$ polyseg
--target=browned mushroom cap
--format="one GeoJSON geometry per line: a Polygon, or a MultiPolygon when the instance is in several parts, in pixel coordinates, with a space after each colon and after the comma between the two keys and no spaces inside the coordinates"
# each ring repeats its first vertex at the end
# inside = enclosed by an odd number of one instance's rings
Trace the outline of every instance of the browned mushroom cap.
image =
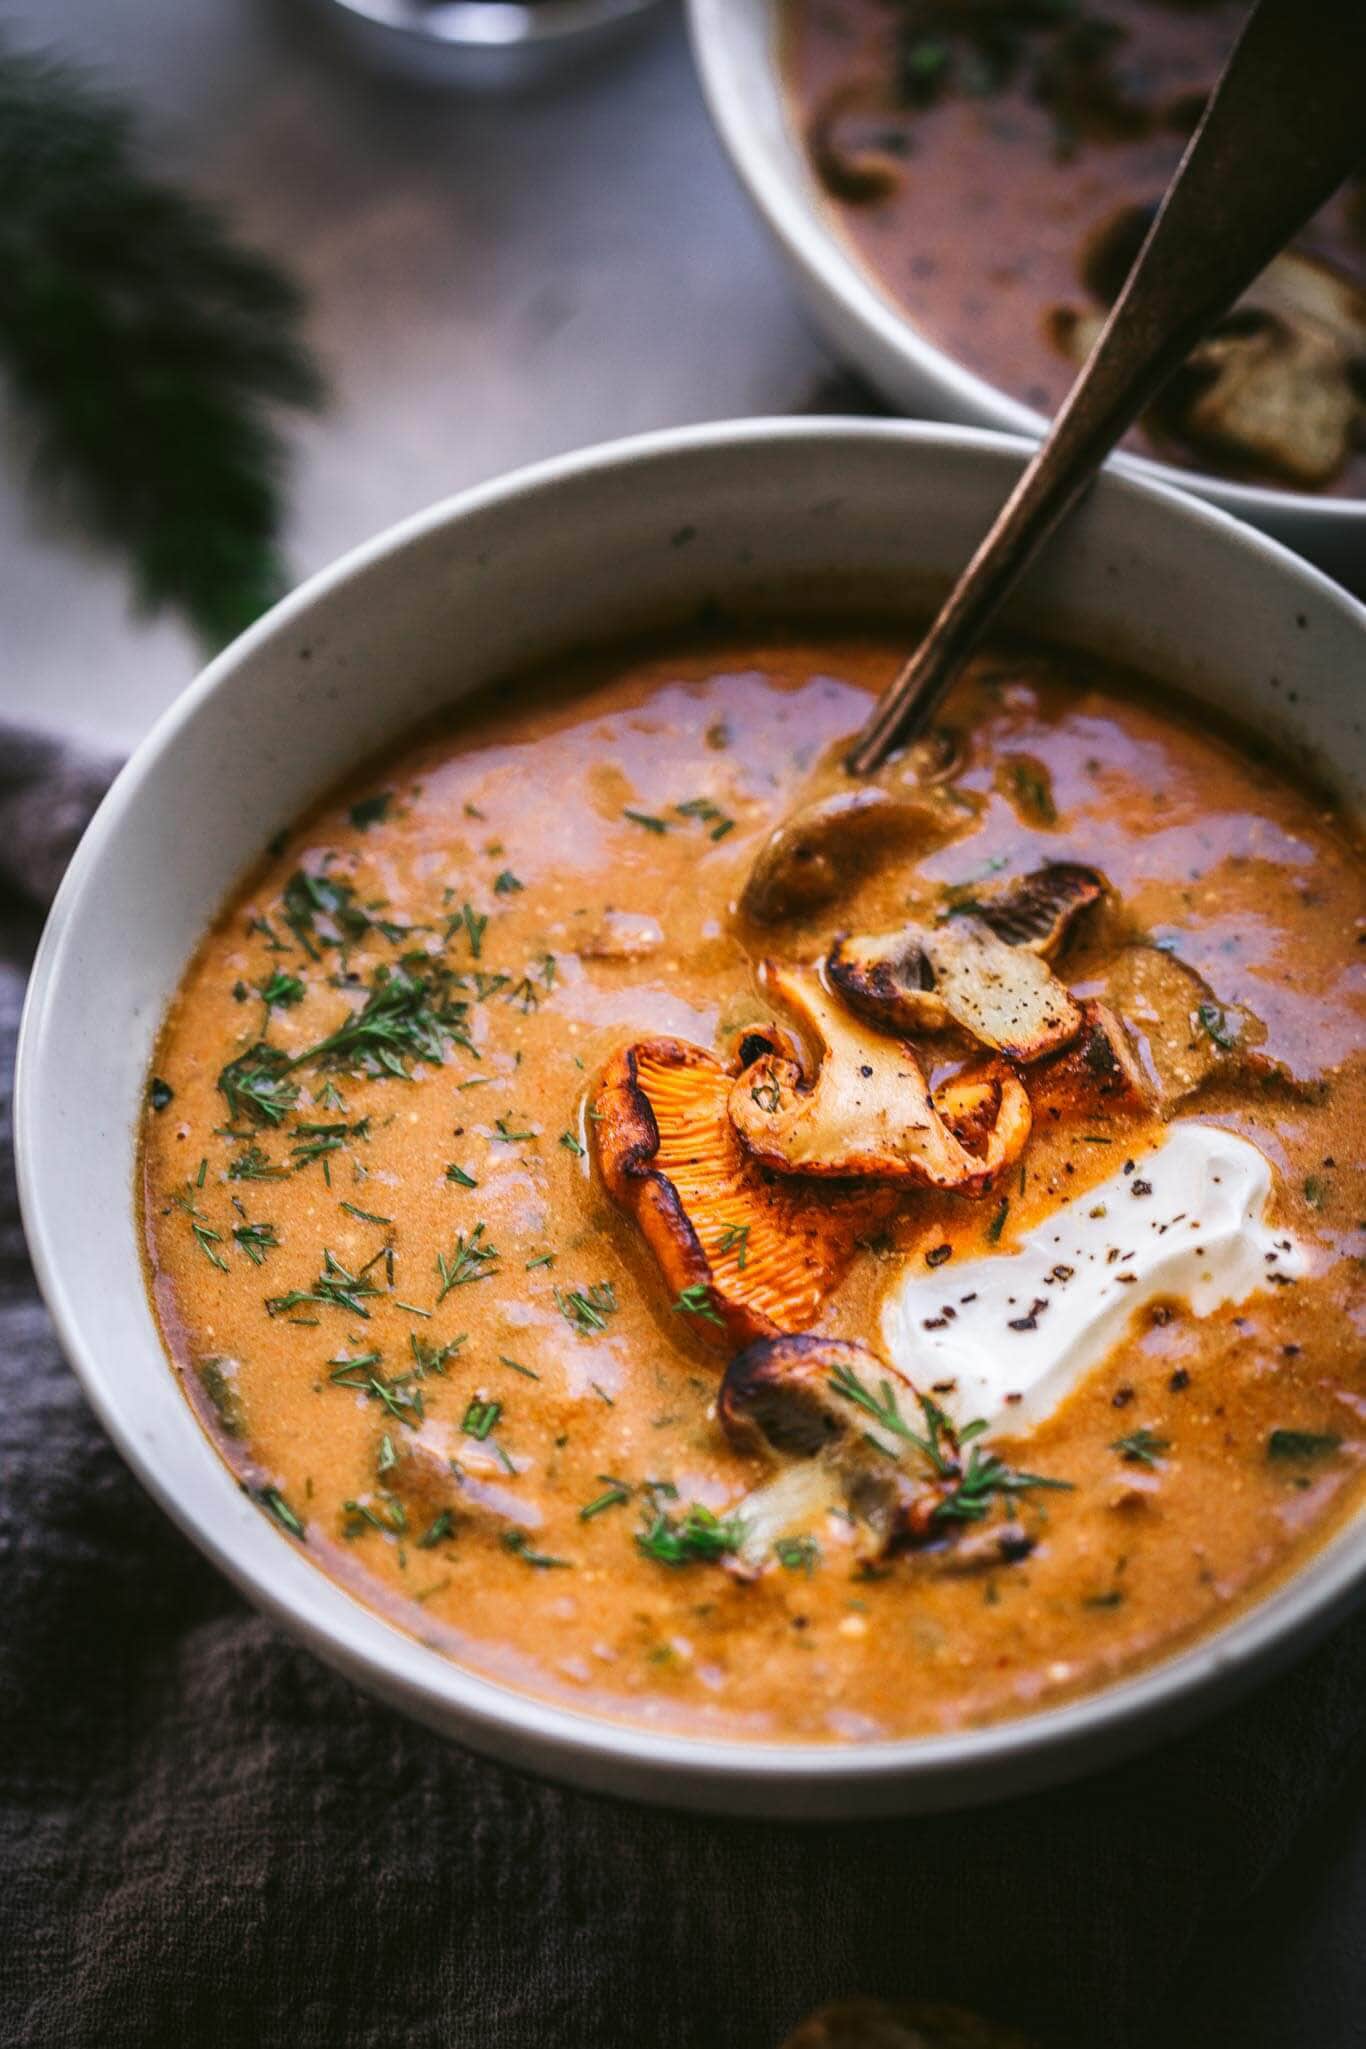
{"type": "MultiPolygon", "coordinates": [[[[682,1040],[654,1039],[624,1047],[607,1064],[590,1119],[598,1165],[610,1196],[639,1226],[674,1298],[690,1297],[690,1326],[701,1338],[720,1344],[742,1342],[760,1333],[800,1330],[813,1321],[824,1299],[846,1272],[860,1238],[877,1228],[895,1205],[896,1195],[878,1188],[817,1186],[767,1174],[740,1144],[726,1107],[737,1068],[682,1040]]],[[[741,1057],[750,1060],[791,1046],[782,1033],[747,1031],[741,1057]]]]}
{"type": "Polygon", "coordinates": [[[1008,944],[1034,953],[1051,962],[1061,953],[1087,911],[1105,897],[1106,881],[1096,870],[1079,863],[1050,863],[1024,876],[978,890],[970,905],[961,907],[964,912],[977,918],[1008,944]]]}
{"type": "MultiPolygon", "coordinates": [[[[982,1153],[970,1151],[938,1108],[911,1046],[867,1028],[828,998],[813,973],[769,963],[766,969],[770,991],[791,1006],[822,1047],[816,1076],[809,1080],[799,1063],[781,1052],[767,1052],[745,1068],[728,1093],[729,1118],[751,1155],[781,1173],[914,1182],[973,1195],[982,1193],[1002,1166],[1017,1155],[1030,1130],[1027,1098],[1018,1077],[1002,1062],[986,1078],[997,1113],[982,1153]]],[[[980,1134],[980,1097],[973,1102],[974,1129],[980,1134]]]]}
{"type": "Polygon", "coordinates": [[[1115,1013],[1102,1004],[1089,999],[1082,1004],[1083,1024],[1077,1038],[1062,1052],[1027,1069],[1027,1083],[1033,1117],[1040,1123],[1093,1117],[1096,1113],[1135,1119],[1153,1116],[1156,1105],[1129,1038],[1115,1013]]]}
{"type": "Polygon", "coordinates": [[[757,1568],[782,1538],[811,1533],[832,1510],[853,1519],[862,1551],[882,1556],[914,1521],[922,1497],[932,1493],[894,1465],[898,1445],[863,1409],[838,1393],[840,1383],[880,1390],[895,1410],[904,1397],[916,1401],[913,1385],[861,1343],[810,1335],[758,1340],[736,1356],[727,1368],[718,1402],[719,1419],[738,1449],[780,1466],[778,1478],[752,1491],[735,1511],[746,1532],[740,1549],[741,1562],[757,1568]]]}
{"type": "Polygon", "coordinates": [[[807,123],[806,141],[814,170],[833,197],[856,204],[886,197],[900,184],[904,175],[903,154],[889,145],[898,135],[884,82],[874,74],[842,80],[818,102],[807,123]]]}
{"type": "Polygon", "coordinates": [[[917,846],[940,844],[962,831],[971,811],[948,795],[944,786],[962,764],[961,743],[954,734],[939,729],[920,740],[888,766],[881,783],[842,783],[810,798],[773,829],[757,856],[739,900],[739,909],[751,922],[766,925],[805,915],[838,897],[886,856],[917,846]]]}
{"type": "Polygon", "coordinates": [[[1081,1011],[1063,984],[1054,977],[1040,952],[1009,943],[980,918],[964,916],[932,928],[909,926],[893,933],[839,937],[827,959],[830,982],[850,1005],[885,1026],[918,1033],[938,1031],[951,1023],[980,1043],[1020,1061],[1038,1060],[1072,1041],[1081,1026],[1081,1011]]]}
{"type": "Polygon", "coordinates": [[[1248,1060],[1265,1067],[1255,1050],[1266,1035],[1260,1021],[1241,1006],[1222,1003],[1200,974],[1159,947],[1133,945],[1123,949],[1107,971],[1107,997],[1128,1028],[1150,1094],[1163,1116],[1168,1116],[1215,1077],[1248,1060]]]}
{"type": "MultiPolygon", "coordinates": [[[[1234,308],[1197,347],[1165,389],[1153,413],[1154,422],[1212,458],[1260,468],[1300,488],[1319,488],[1337,476],[1366,423],[1366,395],[1361,384],[1361,365],[1366,356],[1366,291],[1352,278],[1313,253],[1290,248],[1278,255],[1234,308]]],[[[1149,207],[1121,209],[1091,240],[1084,254],[1083,277],[1089,289],[1106,303],[1115,296],[1151,215],[1149,207]]],[[[1055,342],[1067,353],[1084,359],[1094,340],[1101,318],[1060,308],[1052,320],[1055,342]]]]}

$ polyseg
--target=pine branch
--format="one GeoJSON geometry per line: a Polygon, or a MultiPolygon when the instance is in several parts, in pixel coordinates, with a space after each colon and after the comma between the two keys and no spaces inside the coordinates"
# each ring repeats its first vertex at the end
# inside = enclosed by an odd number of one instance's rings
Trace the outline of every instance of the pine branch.
{"type": "Polygon", "coordinates": [[[217,648],[271,604],[287,583],[279,550],[285,448],[273,418],[276,408],[316,408],[324,398],[322,381],[301,337],[302,295],[267,259],[232,242],[216,212],[147,174],[130,116],[71,69],[0,45],[0,366],[35,454],[35,475],[61,511],[103,543],[128,553],[141,605],[180,608],[206,643],[217,648]]]}

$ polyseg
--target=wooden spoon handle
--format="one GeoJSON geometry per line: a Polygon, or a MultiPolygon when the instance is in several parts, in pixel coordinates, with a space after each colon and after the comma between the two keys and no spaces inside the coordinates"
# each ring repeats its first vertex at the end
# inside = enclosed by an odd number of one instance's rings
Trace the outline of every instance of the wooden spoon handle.
{"type": "Polygon", "coordinates": [[[1366,0],[1259,0],[1224,70],[1116,303],[1055,422],[915,653],[885,691],[846,760],[851,774],[868,774],[897,746],[923,732],[962,663],[1033,556],[1121,437],[1211,324],[1223,314],[1361,161],[1366,143],[1366,0]]]}

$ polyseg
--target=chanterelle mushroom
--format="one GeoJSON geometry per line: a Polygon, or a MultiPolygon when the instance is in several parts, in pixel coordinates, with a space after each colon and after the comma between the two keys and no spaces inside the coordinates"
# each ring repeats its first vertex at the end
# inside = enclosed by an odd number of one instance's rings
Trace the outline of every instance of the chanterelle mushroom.
{"type": "Polygon", "coordinates": [[[952,1023],[980,1043],[1021,1061],[1038,1060],[1072,1041],[1081,1027],[1081,1011],[1063,984],[1055,978],[1040,951],[1009,943],[980,916],[956,917],[935,928],[906,926],[893,933],[839,937],[827,958],[830,981],[849,1005],[886,1026],[917,1032],[939,1031],[952,1023]]]}
{"type": "MultiPolygon", "coordinates": [[[[895,1205],[896,1193],[877,1188],[816,1186],[766,1173],[741,1144],[726,1109],[738,1066],[686,1042],[660,1037],[624,1047],[609,1061],[592,1107],[591,1128],[602,1178],[611,1197],[637,1223],[696,1334],[721,1344],[808,1326],[852,1260],[858,1241],[883,1222],[895,1205]]],[[[750,1059],[784,1041],[775,1033],[747,1034],[741,1057],[750,1059]]]]}
{"type": "Polygon", "coordinates": [[[729,1091],[729,1117],[751,1155],[782,1173],[905,1181],[978,1195],[1019,1155],[1031,1129],[1028,1099],[1020,1080],[1003,1061],[957,1084],[945,1103],[937,1103],[910,1045],[868,1028],[828,998],[814,973],[768,964],[768,988],[793,1009],[822,1046],[819,1068],[811,1079],[784,1049],[768,1050],[744,1069],[729,1091]],[[956,1110],[966,1115],[980,1151],[972,1151],[948,1120],[956,1110]]]}

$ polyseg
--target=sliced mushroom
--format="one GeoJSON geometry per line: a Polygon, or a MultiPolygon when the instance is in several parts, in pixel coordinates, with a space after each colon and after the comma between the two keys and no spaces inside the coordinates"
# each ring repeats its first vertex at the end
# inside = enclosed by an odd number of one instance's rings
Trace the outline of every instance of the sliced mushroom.
{"type": "Polygon", "coordinates": [[[1105,880],[1096,870],[1079,863],[1050,863],[1024,876],[977,890],[970,904],[959,906],[961,913],[976,917],[1008,945],[1032,952],[1051,962],[1061,954],[1088,910],[1106,896],[1105,880]]]}
{"type": "Polygon", "coordinates": [[[861,1343],[809,1335],[760,1340],[739,1353],[727,1368],[718,1401],[719,1420],[738,1449],[780,1465],[778,1477],[751,1492],[735,1511],[746,1531],[740,1548],[741,1562],[757,1569],[782,1538],[815,1533],[833,1511],[854,1524],[856,1545],[867,1555],[883,1555],[910,1529],[925,1524],[939,1494],[896,1466],[897,1440],[878,1429],[876,1420],[836,1392],[841,1370],[870,1388],[891,1390],[897,1403],[907,1396],[914,1414],[915,1390],[910,1382],[861,1343]]]}
{"type": "Polygon", "coordinates": [[[960,763],[953,737],[934,733],[889,768],[891,784],[842,785],[808,800],[773,830],[757,856],[738,903],[742,914],[757,924],[767,925],[807,914],[836,899],[885,856],[914,846],[940,844],[962,830],[969,813],[945,792],[944,783],[960,763]]]}
{"type": "Polygon", "coordinates": [[[813,167],[827,190],[835,198],[857,205],[886,197],[903,181],[905,132],[895,126],[883,81],[871,74],[842,80],[818,102],[807,123],[806,140],[813,167]]]}
{"type": "MultiPolygon", "coordinates": [[[[878,1188],[817,1186],[766,1174],[741,1144],[728,1114],[728,1100],[740,1062],[725,1063],[703,1048],[665,1037],[626,1046],[608,1062],[589,1118],[603,1182],[615,1202],[638,1224],[674,1297],[685,1302],[691,1328],[708,1342],[729,1343],[808,1326],[847,1269],[860,1239],[876,1229],[896,1205],[895,1194],[878,1188]]],[[[783,1034],[751,1030],[741,1043],[744,1060],[791,1053],[783,1034]]]]}
{"type": "Polygon", "coordinates": [[[992,1093],[994,1121],[983,1131],[981,1095],[956,1099],[970,1114],[970,1134],[981,1141],[981,1151],[972,1151],[938,1108],[911,1046],[868,1029],[829,999],[813,973],[768,964],[769,989],[792,1008],[821,1044],[821,1058],[814,1078],[808,1079],[800,1062],[781,1050],[766,1051],[746,1066],[729,1091],[729,1117],[751,1155],[782,1173],[905,1181],[976,1195],[1017,1156],[1029,1134],[1029,1103],[1019,1078],[1002,1062],[977,1079],[992,1093]]]}
{"type": "MultiPolygon", "coordinates": [[[[1265,471],[1303,489],[1322,487],[1338,474],[1366,428],[1366,292],[1352,278],[1317,256],[1292,247],[1277,256],[1247,293],[1195,349],[1154,406],[1153,420],[1206,456],[1265,471]]],[[[1148,207],[1124,208],[1092,237],[1083,256],[1083,279],[1106,303],[1114,297],[1152,214],[1148,207]]],[[[1082,360],[1094,341],[1100,318],[1059,308],[1052,321],[1055,340],[1065,352],[1082,360]]]]}
{"type": "Polygon", "coordinates": [[[1265,1034],[1260,1022],[1242,1007],[1222,1003],[1199,974],[1160,948],[1140,944],[1123,948],[1107,973],[1107,997],[1130,1031],[1150,1091],[1162,1115],[1169,1116],[1213,1078],[1253,1052],[1265,1034]]]}
{"type": "Polygon", "coordinates": [[[908,926],[895,933],[839,938],[827,959],[830,981],[849,1004],[880,1023],[915,1032],[939,1031],[952,1023],[980,1043],[1021,1061],[1037,1060],[1071,1042],[1081,1027],[1081,1011],[1064,985],[1055,978],[1039,952],[1010,944],[979,917],[963,916],[935,928],[908,926]]]}
{"type": "Polygon", "coordinates": [[[1101,1003],[1089,999],[1082,1004],[1083,1024],[1077,1038],[1063,1052],[1029,1067],[1027,1081],[1033,1119],[1041,1125],[1103,1115],[1139,1118],[1150,1116],[1156,1105],[1127,1033],[1114,1013],[1101,1003]]]}

